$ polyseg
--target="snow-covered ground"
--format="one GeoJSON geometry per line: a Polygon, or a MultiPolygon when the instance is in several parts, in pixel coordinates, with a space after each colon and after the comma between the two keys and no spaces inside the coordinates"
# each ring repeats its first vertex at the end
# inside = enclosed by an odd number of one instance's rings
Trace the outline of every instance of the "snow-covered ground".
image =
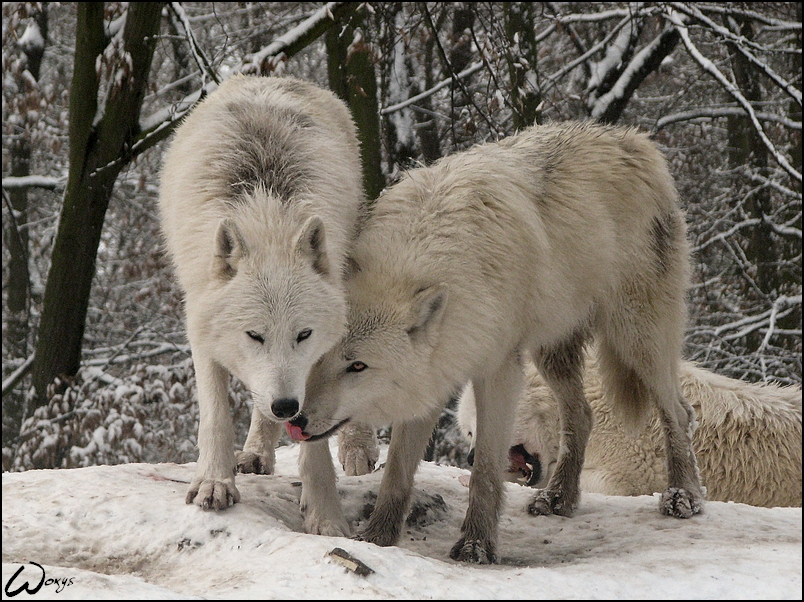
{"type": "MultiPolygon", "coordinates": [[[[500,528],[498,566],[477,566],[455,563],[447,555],[458,536],[469,493],[463,483],[467,470],[423,462],[417,473],[412,517],[397,547],[382,548],[365,542],[304,534],[299,508],[298,444],[278,448],[276,476],[237,475],[242,502],[223,512],[206,512],[183,501],[195,464],[136,464],[2,474],[2,510],[3,598],[95,599],[246,598],[324,599],[345,598],[491,599],[646,598],[705,599],[802,599],[802,508],[756,508],[741,504],[708,502],[703,514],[686,521],[659,515],[657,494],[632,498],[585,494],[574,518],[530,516],[523,510],[533,491],[510,482],[500,528]],[[365,577],[352,572],[329,553],[340,547],[374,571],[365,577]],[[33,597],[26,589],[13,596],[27,581],[27,590],[41,587],[33,597]]],[[[357,529],[378,490],[382,472],[347,478],[341,471],[338,486],[347,515],[357,529]]]]}

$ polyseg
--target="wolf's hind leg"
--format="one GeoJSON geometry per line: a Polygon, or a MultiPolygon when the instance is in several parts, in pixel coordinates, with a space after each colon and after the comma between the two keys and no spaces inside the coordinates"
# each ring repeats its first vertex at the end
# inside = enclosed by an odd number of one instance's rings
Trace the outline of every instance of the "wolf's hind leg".
{"type": "Polygon", "coordinates": [[[338,454],[339,460],[347,476],[357,476],[369,473],[373,471],[379,458],[379,448],[375,428],[361,423],[349,423],[340,430],[338,436],[338,454]]]}
{"type": "Polygon", "coordinates": [[[583,368],[583,350],[584,338],[582,334],[576,333],[564,342],[549,349],[543,349],[533,354],[540,372],[550,387],[558,403],[560,426],[559,452],[556,467],[545,489],[539,490],[527,508],[529,513],[539,515],[555,514],[565,516],[572,516],[580,498],[580,474],[583,466],[586,448],[593,421],[592,410],[584,395],[582,374],[583,368]]]}
{"type": "Polygon", "coordinates": [[[602,375],[608,382],[606,394],[612,397],[615,404],[619,404],[619,413],[626,422],[629,415],[638,415],[653,402],[657,409],[664,434],[668,485],[660,499],[660,513],[685,519],[702,511],[706,490],[701,484],[692,442],[693,433],[696,426],[694,410],[683,396],[678,375],[680,356],[679,330],[667,316],[673,317],[673,311],[666,310],[649,319],[640,316],[631,333],[621,326],[617,328],[609,326],[599,345],[602,375]]]}
{"type": "Polygon", "coordinates": [[[275,467],[275,449],[281,435],[282,424],[268,419],[254,406],[248,435],[242,451],[236,451],[237,471],[243,473],[268,474],[273,474],[275,467]]]}
{"type": "Polygon", "coordinates": [[[682,395],[679,386],[670,389],[662,398],[657,396],[659,413],[665,436],[666,456],[668,479],[668,487],[662,494],[660,501],[660,513],[681,518],[688,518],[702,511],[705,494],[705,488],[701,485],[697,464],[692,445],[692,436],[697,424],[693,409],[682,395]]]}

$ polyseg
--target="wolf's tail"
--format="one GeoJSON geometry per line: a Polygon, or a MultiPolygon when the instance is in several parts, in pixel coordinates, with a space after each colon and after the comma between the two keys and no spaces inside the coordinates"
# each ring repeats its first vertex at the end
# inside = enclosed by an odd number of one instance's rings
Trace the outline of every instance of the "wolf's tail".
{"type": "Polygon", "coordinates": [[[615,413],[622,423],[626,432],[632,435],[637,434],[643,430],[650,414],[650,409],[653,402],[653,392],[647,385],[636,369],[624,361],[618,352],[604,341],[600,341],[594,348],[591,354],[591,360],[597,362],[597,371],[600,376],[603,394],[608,398],[615,413]]]}

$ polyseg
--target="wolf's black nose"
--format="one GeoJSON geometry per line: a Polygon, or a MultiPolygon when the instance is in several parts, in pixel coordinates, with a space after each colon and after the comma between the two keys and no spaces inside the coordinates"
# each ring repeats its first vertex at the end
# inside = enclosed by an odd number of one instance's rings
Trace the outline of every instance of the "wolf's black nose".
{"type": "Polygon", "coordinates": [[[299,405],[298,400],[291,398],[281,398],[273,401],[271,408],[272,412],[277,418],[284,419],[290,418],[297,414],[299,410],[299,405]]]}
{"type": "Polygon", "coordinates": [[[467,462],[469,466],[473,466],[475,447],[471,448],[469,453],[467,457],[467,462]]]}

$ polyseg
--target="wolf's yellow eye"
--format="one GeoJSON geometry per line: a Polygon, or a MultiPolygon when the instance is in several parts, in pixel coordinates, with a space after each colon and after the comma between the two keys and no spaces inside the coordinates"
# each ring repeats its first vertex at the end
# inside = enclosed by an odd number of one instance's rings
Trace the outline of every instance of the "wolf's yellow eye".
{"type": "Polygon", "coordinates": [[[311,329],[307,328],[299,332],[297,336],[297,343],[299,343],[309,338],[312,333],[311,329]]]}
{"type": "Polygon", "coordinates": [[[367,368],[368,366],[364,363],[360,361],[355,361],[350,364],[345,371],[354,373],[361,372],[367,368]]]}

